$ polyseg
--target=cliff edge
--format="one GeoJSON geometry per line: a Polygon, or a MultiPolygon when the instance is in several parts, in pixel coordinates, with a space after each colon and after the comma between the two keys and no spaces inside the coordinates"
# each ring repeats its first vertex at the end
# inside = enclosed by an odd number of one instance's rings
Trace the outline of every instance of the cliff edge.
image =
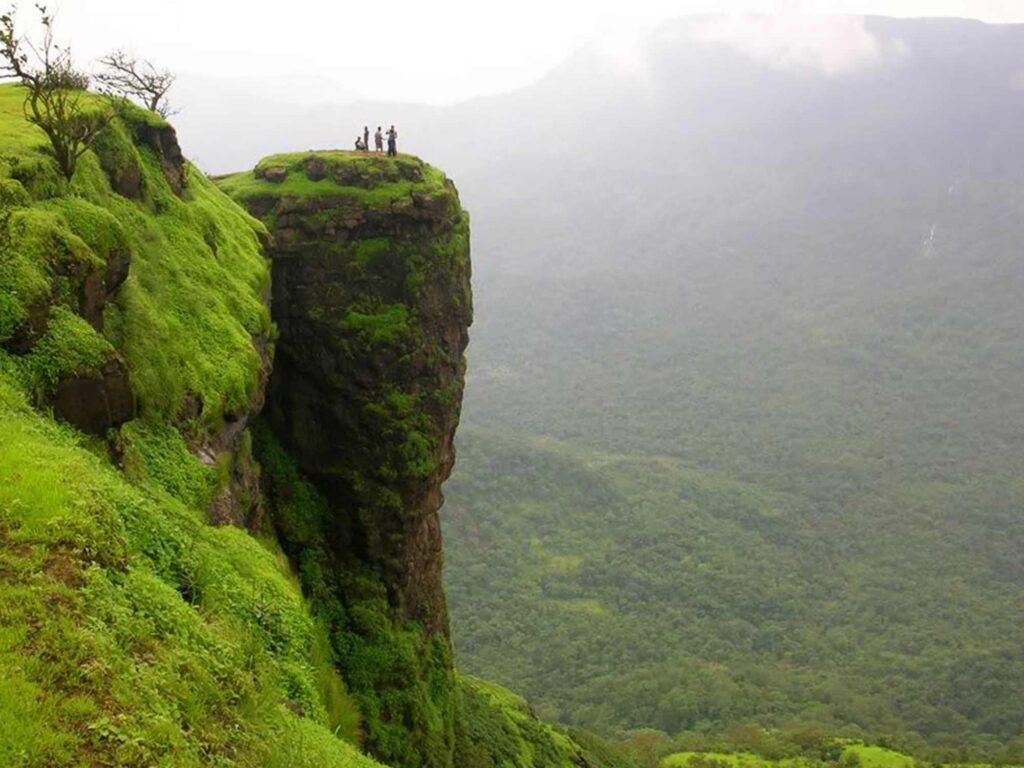
{"type": "Polygon", "coordinates": [[[268,469],[272,515],[278,535],[298,565],[316,559],[315,575],[305,574],[306,594],[324,594],[341,669],[353,671],[346,679],[362,705],[368,747],[380,759],[400,765],[448,765],[452,764],[454,700],[446,603],[441,578],[443,555],[438,511],[442,505],[441,485],[454,467],[453,441],[461,406],[471,308],[468,216],[461,208],[455,187],[441,172],[408,155],[393,158],[348,152],[321,152],[272,156],[260,162],[252,172],[221,179],[218,185],[265,224],[272,235],[272,315],[280,331],[265,416],[282,453],[259,441],[260,460],[268,469]],[[318,512],[295,513],[294,474],[280,470],[288,456],[320,500],[318,512]],[[371,662],[374,651],[388,648],[386,663],[371,662]]]}

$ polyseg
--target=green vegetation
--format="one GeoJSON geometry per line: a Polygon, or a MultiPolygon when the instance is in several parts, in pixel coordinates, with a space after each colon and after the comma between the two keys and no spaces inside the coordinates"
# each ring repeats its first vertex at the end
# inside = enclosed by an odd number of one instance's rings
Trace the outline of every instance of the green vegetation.
{"type": "MultiPolygon", "coordinates": [[[[632,763],[594,735],[562,732],[537,720],[520,698],[477,680],[456,685],[448,637],[396,617],[394,585],[352,551],[336,546],[347,522],[327,515],[324,499],[265,428],[257,428],[254,447],[244,421],[260,398],[275,332],[264,301],[270,273],[259,246],[266,230],[187,164],[179,168],[159,147],[172,139],[161,119],[127,107],[80,159],[69,181],[57,169],[41,137],[19,124],[17,88],[0,87],[0,507],[0,765],[24,768],[161,765],[373,768],[361,747],[394,765],[422,768],[535,766],[631,768],[632,763]],[[113,361],[128,368],[139,418],[88,439],[42,412],[57,385],[113,361]],[[208,520],[252,448],[262,464],[268,497],[263,530],[211,526],[208,520]]],[[[426,246],[413,235],[347,243],[358,301],[330,303],[323,319],[354,356],[389,354],[400,376],[358,403],[370,439],[344,468],[369,522],[405,514],[402,484],[427,482],[437,472],[434,415],[439,405],[452,414],[461,394],[461,370],[433,326],[454,310],[460,333],[469,317],[468,218],[453,215],[453,195],[443,175],[414,159],[376,160],[366,171],[396,178],[352,181],[362,203],[423,206],[452,229],[426,246]],[[431,389],[432,367],[444,364],[448,385],[431,389]]],[[[397,535],[382,524],[379,537],[397,535]]]]}
{"type": "Polygon", "coordinates": [[[143,413],[154,412],[164,417],[177,413],[187,393],[202,402],[202,420],[213,425],[223,414],[248,409],[259,382],[262,363],[252,341],[253,336],[271,337],[270,317],[262,298],[270,277],[257,240],[258,225],[216,190],[201,174],[188,167],[189,202],[182,202],[169,191],[152,156],[143,154],[146,179],[156,178],[158,216],[125,203],[119,217],[132,228],[133,275],[120,292],[117,304],[107,312],[111,336],[136,374],[133,381],[143,413]]]}
{"type": "Polygon", "coordinates": [[[23,395],[0,374],[0,590],[0,764],[14,766],[79,766],[84,758],[99,764],[133,766],[169,761],[175,765],[310,765],[369,766],[373,763],[330,735],[328,717],[318,688],[326,666],[317,655],[315,625],[283,560],[239,529],[208,527],[201,514],[152,486],[135,486],[80,444],[78,436],[31,411],[23,395]]]}
{"type": "Polygon", "coordinates": [[[382,761],[394,765],[449,766],[453,703],[450,647],[443,636],[429,637],[414,623],[394,621],[384,581],[353,555],[343,563],[333,559],[326,539],[332,533],[325,500],[319,491],[305,478],[265,425],[256,430],[255,450],[268,482],[276,534],[294,563],[312,611],[330,639],[330,658],[344,675],[361,712],[366,747],[382,761]]]}
{"type": "Polygon", "coordinates": [[[442,173],[414,157],[401,155],[395,158],[377,156],[360,152],[338,151],[319,151],[315,153],[292,153],[269,156],[260,161],[255,170],[219,177],[217,183],[223,191],[236,200],[244,202],[251,199],[280,197],[302,199],[335,198],[371,208],[385,207],[416,194],[428,196],[445,193],[445,177],[442,173]],[[307,164],[312,158],[321,163],[321,178],[313,181],[307,173],[307,164]],[[285,177],[278,184],[268,180],[263,176],[268,169],[278,169],[285,177]],[[339,167],[343,169],[343,175],[337,175],[339,167]]]}
{"type": "Polygon", "coordinates": [[[566,732],[540,721],[522,698],[499,686],[465,675],[457,675],[457,729],[455,764],[461,768],[576,768],[581,765],[597,768],[635,768],[634,764],[624,755],[593,735],[582,732],[566,732]]]}
{"type": "Polygon", "coordinates": [[[251,337],[271,335],[270,315],[262,299],[270,275],[257,238],[263,227],[233,204],[202,175],[187,165],[186,191],[180,199],[172,190],[153,151],[128,140],[134,126],[165,127],[152,113],[129,109],[102,141],[103,158],[137,165],[142,175],[140,200],[129,199],[114,192],[95,153],[83,155],[71,185],[64,184],[45,154],[45,139],[23,122],[18,87],[3,85],[0,89],[0,180],[4,181],[3,212],[5,251],[11,255],[0,268],[0,339],[11,336],[38,300],[72,303],[75,276],[90,268],[103,268],[113,253],[127,248],[132,258],[131,276],[105,311],[105,335],[128,361],[142,416],[174,418],[188,394],[202,403],[202,421],[214,425],[224,414],[246,410],[258,385],[262,364],[251,337]]]}
{"type": "Polygon", "coordinates": [[[51,309],[46,333],[39,340],[29,354],[19,360],[23,379],[38,401],[43,402],[62,378],[69,377],[98,369],[114,352],[113,347],[82,318],[64,307],[56,306],[51,309]]]}
{"type": "Polygon", "coordinates": [[[179,196],[170,174],[145,137],[168,126],[145,112],[128,110],[81,159],[69,184],[58,171],[41,134],[23,122],[19,89],[2,85],[0,96],[0,435],[0,764],[19,768],[100,765],[373,767],[359,751],[360,714],[340,678],[324,623],[311,612],[288,562],[274,538],[207,524],[207,504],[228,479],[222,456],[210,467],[198,459],[188,441],[199,441],[228,416],[248,413],[266,364],[257,351],[255,337],[273,338],[263,296],[270,275],[258,241],[264,229],[187,165],[179,196]],[[125,359],[142,414],[109,438],[89,440],[29,407],[46,400],[59,380],[92,371],[115,354],[125,359]],[[130,276],[112,297],[104,294],[109,269],[122,269],[130,255],[130,276]],[[110,462],[111,448],[123,466],[121,473],[110,462]]]}
{"type": "Polygon", "coordinates": [[[355,311],[350,311],[339,328],[344,332],[353,332],[360,335],[366,335],[369,346],[387,345],[406,340],[410,333],[408,310],[405,304],[392,304],[372,314],[355,311]]]}
{"type": "Polygon", "coordinates": [[[416,528],[432,508],[447,443],[460,402],[463,370],[461,355],[470,312],[467,216],[459,210],[457,193],[442,173],[411,157],[393,159],[337,151],[273,156],[260,162],[253,173],[218,179],[218,184],[266,222],[274,238],[275,303],[280,297],[292,318],[281,341],[282,361],[268,413],[268,428],[257,435],[256,450],[270,493],[270,512],[275,527],[330,638],[334,657],[360,707],[366,747],[377,759],[400,766],[451,766],[454,735],[455,694],[446,612],[432,532],[416,528]],[[272,428],[301,461],[296,465],[269,434],[272,428]],[[298,465],[311,472],[308,480],[299,476],[298,465]],[[296,427],[316,422],[315,431],[296,427]]]}
{"type": "Polygon", "coordinates": [[[550,440],[511,438],[465,428],[460,433],[459,462],[447,489],[448,591],[459,658],[468,671],[487,674],[524,692],[546,719],[581,725],[611,735],[647,725],[673,735],[688,730],[711,735],[747,722],[776,727],[817,726],[829,733],[869,739],[899,733],[907,751],[945,762],[1018,755],[1023,743],[1017,736],[1024,666],[1020,648],[1005,641],[1024,632],[1018,605],[1024,594],[1008,577],[1017,554],[1010,535],[978,567],[975,537],[1017,530],[1015,505],[975,517],[958,541],[915,517],[952,500],[971,510],[998,510],[996,489],[922,486],[898,498],[905,515],[877,532],[863,526],[864,508],[826,516],[803,495],[732,480],[673,458],[596,453],[550,440]]]}
{"type": "Polygon", "coordinates": [[[904,753],[939,762],[1022,761],[1024,685],[1024,333],[1020,134],[991,134],[1006,102],[1002,87],[992,86],[962,122],[949,96],[960,86],[939,73],[960,70],[982,89],[1011,68],[989,49],[1005,30],[979,27],[971,44],[963,27],[878,21],[879,35],[915,34],[916,69],[893,68],[864,81],[828,82],[737,69],[733,62],[654,45],[656,91],[640,96],[630,84],[610,94],[599,75],[581,99],[607,133],[587,132],[586,147],[552,161],[529,94],[505,103],[511,117],[523,106],[515,155],[498,157],[499,137],[457,176],[473,195],[478,317],[474,326],[458,465],[446,491],[446,570],[455,648],[463,668],[523,692],[544,717],[622,736],[644,727],[715,735],[739,726],[810,726],[874,743],[889,735],[904,753]],[[686,127],[662,141],[634,141],[635,125],[667,125],[686,127]],[[688,78],[696,62],[723,78],[688,78]]]}
{"type": "Polygon", "coordinates": [[[136,484],[150,482],[192,508],[205,510],[221,481],[214,468],[205,466],[190,452],[181,434],[171,426],[148,424],[138,419],[123,426],[119,433],[119,443],[125,475],[136,484]]]}
{"type": "MultiPolygon", "coordinates": [[[[671,753],[661,759],[660,764],[663,768],[920,768],[931,764],[904,753],[880,746],[838,741],[825,742],[825,755],[816,749],[786,757],[769,757],[757,752],[684,751],[671,753]]],[[[966,764],[946,763],[947,768],[967,768],[966,764]]],[[[973,764],[978,768],[992,768],[990,764],[973,764]]],[[[1007,768],[1016,768],[1008,763],[996,763],[1007,768]]]]}
{"type": "Polygon", "coordinates": [[[38,128],[49,140],[50,152],[66,179],[72,180],[79,159],[114,118],[114,103],[94,98],[86,92],[90,75],[76,67],[69,47],[56,44],[54,34],[54,16],[48,13],[44,5],[37,4],[41,34],[35,41],[21,35],[15,21],[16,11],[14,5],[0,17],[0,70],[6,78],[13,78],[22,86],[24,119],[38,128]]]}

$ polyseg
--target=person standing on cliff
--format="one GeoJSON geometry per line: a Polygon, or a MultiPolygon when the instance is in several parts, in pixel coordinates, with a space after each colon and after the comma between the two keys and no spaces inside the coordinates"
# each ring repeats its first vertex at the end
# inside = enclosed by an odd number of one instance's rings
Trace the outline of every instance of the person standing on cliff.
{"type": "Polygon", "coordinates": [[[388,145],[388,150],[387,152],[388,156],[397,156],[397,132],[393,124],[387,133],[388,145]]]}
{"type": "Polygon", "coordinates": [[[375,143],[375,151],[379,153],[379,152],[383,152],[383,132],[381,126],[378,126],[374,135],[375,143]]]}
{"type": "Polygon", "coordinates": [[[363,147],[365,151],[369,151],[369,130],[368,126],[364,126],[363,139],[363,147]]]}

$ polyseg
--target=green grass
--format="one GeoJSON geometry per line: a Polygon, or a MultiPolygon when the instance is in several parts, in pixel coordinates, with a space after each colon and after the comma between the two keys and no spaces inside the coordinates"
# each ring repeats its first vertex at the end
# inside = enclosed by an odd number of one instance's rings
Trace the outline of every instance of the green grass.
{"type": "Polygon", "coordinates": [[[119,447],[122,456],[121,460],[126,476],[137,484],[151,483],[190,507],[205,509],[219,484],[216,468],[203,465],[189,449],[180,433],[170,426],[135,420],[123,426],[119,434],[119,447]]]}
{"type": "Polygon", "coordinates": [[[56,306],[50,310],[47,332],[36,344],[30,353],[19,360],[23,381],[39,400],[44,400],[47,394],[53,391],[60,380],[98,369],[114,352],[112,345],[79,316],[64,307],[56,306]]]}
{"type": "Polygon", "coordinates": [[[377,256],[387,253],[390,247],[390,242],[388,238],[371,238],[357,241],[354,250],[354,257],[355,261],[359,266],[364,267],[370,263],[377,256]]]}
{"type": "Polygon", "coordinates": [[[332,720],[325,707],[322,637],[284,560],[238,528],[211,528],[202,516],[151,484],[138,488],[80,444],[78,436],[31,411],[22,393],[0,374],[0,613],[0,764],[16,766],[79,766],[85,760],[105,765],[172,764],[176,766],[269,764],[371,766],[355,749],[331,735],[332,720]],[[269,763],[283,754],[290,755],[288,763],[269,763]]]}
{"type": "Polygon", "coordinates": [[[411,331],[409,323],[409,313],[406,305],[399,303],[386,306],[373,313],[368,313],[353,311],[349,313],[342,322],[340,329],[344,332],[350,332],[366,336],[369,344],[375,346],[393,344],[400,341],[404,341],[411,331]]]}
{"type": "Polygon", "coordinates": [[[855,757],[855,764],[863,768],[913,768],[915,762],[913,758],[899,752],[879,746],[852,744],[843,749],[843,758],[855,757]]]}
{"type": "Polygon", "coordinates": [[[188,394],[202,403],[202,422],[213,426],[226,414],[247,409],[260,381],[261,362],[252,341],[254,336],[272,337],[269,312],[263,301],[270,273],[258,240],[262,227],[225,196],[202,174],[187,167],[187,189],[182,199],[173,194],[153,152],[128,141],[135,122],[153,124],[152,115],[132,109],[106,140],[103,153],[137,165],[142,174],[143,199],[131,200],[113,193],[98,157],[91,152],[83,156],[71,185],[60,183],[54,162],[45,155],[45,138],[22,119],[20,88],[0,85],[0,179],[8,193],[0,197],[4,211],[0,219],[0,234],[13,257],[0,268],[0,341],[25,320],[30,303],[42,299],[71,306],[74,286],[61,273],[89,268],[102,269],[113,251],[128,248],[132,255],[130,276],[106,311],[104,333],[128,363],[141,415],[173,419],[188,394]]]}
{"type": "Polygon", "coordinates": [[[319,151],[314,153],[291,153],[268,156],[258,163],[257,171],[271,166],[287,169],[287,176],[282,183],[274,183],[256,177],[252,171],[248,171],[216,178],[217,185],[234,199],[243,201],[261,197],[306,199],[337,198],[371,208],[386,207],[415,193],[426,195],[446,193],[446,181],[444,174],[412,156],[402,155],[392,158],[345,151],[319,151]],[[363,174],[368,181],[363,185],[340,184],[335,181],[334,171],[341,164],[353,173],[363,174]],[[304,170],[304,162],[311,157],[323,160],[327,168],[327,177],[316,181],[309,179],[304,170]]]}
{"type": "MultiPolygon", "coordinates": [[[[202,419],[212,424],[224,414],[248,409],[259,383],[261,362],[251,339],[255,336],[272,337],[269,313],[262,298],[270,276],[255,233],[258,225],[218,192],[204,176],[190,168],[188,176],[191,201],[184,203],[166,192],[167,211],[155,217],[126,201],[117,204],[134,237],[132,273],[107,317],[111,334],[136,375],[133,380],[143,414],[154,411],[167,418],[178,411],[187,393],[198,398],[203,405],[202,419]]],[[[148,178],[155,175],[155,161],[150,157],[146,163],[148,178]]]]}

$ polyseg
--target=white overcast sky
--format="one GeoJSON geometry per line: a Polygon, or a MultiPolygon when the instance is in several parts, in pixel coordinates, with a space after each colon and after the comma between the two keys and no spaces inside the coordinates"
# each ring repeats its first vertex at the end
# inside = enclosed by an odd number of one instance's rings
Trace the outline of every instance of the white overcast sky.
{"type": "MultiPolygon", "coordinates": [[[[958,16],[998,23],[1024,23],[1024,0],[687,0],[362,0],[274,0],[50,0],[58,15],[58,36],[71,42],[77,57],[85,62],[115,47],[125,47],[185,75],[216,76],[251,84],[267,79],[275,91],[303,99],[342,100],[353,96],[440,104],[521,87],[535,81],[573,51],[596,36],[615,46],[617,39],[662,20],[695,13],[728,12],[803,14],[871,14],[897,16],[958,16]]],[[[22,0],[23,14],[29,17],[30,2],[22,0]]]]}

